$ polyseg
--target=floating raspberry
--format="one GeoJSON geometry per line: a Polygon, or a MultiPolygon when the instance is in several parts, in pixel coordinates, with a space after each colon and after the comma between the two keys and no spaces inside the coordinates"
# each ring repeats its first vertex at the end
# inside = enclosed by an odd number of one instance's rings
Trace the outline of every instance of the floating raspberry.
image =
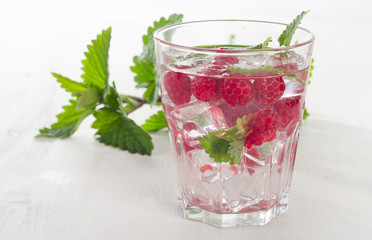
{"type": "Polygon", "coordinates": [[[220,85],[220,92],[221,96],[225,101],[227,103],[232,106],[239,106],[244,105],[251,101],[253,97],[254,93],[253,92],[253,87],[252,83],[250,79],[245,77],[241,78],[234,77],[232,78],[228,78],[224,79],[220,85]]]}
{"type": "Polygon", "coordinates": [[[214,60],[213,64],[218,65],[226,65],[235,64],[239,62],[239,58],[235,56],[229,56],[219,55],[214,57],[214,60]]]}
{"type": "Polygon", "coordinates": [[[269,109],[265,109],[253,115],[253,119],[251,127],[251,133],[246,137],[245,142],[245,147],[249,149],[253,146],[259,146],[263,144],[265,142],[272,141],[276,136],[276,132],[278,128],[278,124],[277,115],[273,110],[269,109]]]}
{"type": "Polygon", "coordinates": [[[175,105],[182,105],[189,102],[191,99],[191,95],[190,84],[191,80],[189,76],[185,74],[177,72],[170,71],[165,74],[164,79],[164,87],[169,97],[175,105]]]}
{"type": "Polygon", "coordinates": [[[218,80],[217,78],[205,77],[201,76],[197,76],[192,80],[191,85],[192,94],[196,97],[195,98],[201,101],[208,101],[214,98],[218,95],[218,80]]]}
{"type": "Polygon", "coordinates": [[[292,96],[294,97],[285,98],[280,100],[274,105],[274,109],[276,110],[278,117],[278,125],[280,129],[284,129],[288,127],[289,125],[296,124],[300,119],[300,105],[301,96],[292,96]]]}
{"type": "Polygon", "coordinates": [[[255,80],[253,86],[254,86],[255,96],[256,101],[260,104],[264,106],[268,106],[274,104],[283,94],[285,90],[285,84],[282,78],[283,77],[271,77],[267,78],[260,78],[255,80]]]}

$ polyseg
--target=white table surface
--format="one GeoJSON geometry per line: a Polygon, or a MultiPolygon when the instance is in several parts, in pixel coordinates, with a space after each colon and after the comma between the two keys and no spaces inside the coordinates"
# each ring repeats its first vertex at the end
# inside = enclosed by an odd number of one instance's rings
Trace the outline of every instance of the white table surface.
{"type": "MultiPolygon", "coordinates": [[[[372,109],[372,81],[370,72],[372,68],[372,50],[370,43],[372,36],[372,20],[368,1],[269,1],[231,1],[227,3],[215,1],[130,1],[1,1],[0,6],[0,240],[47,239],[89,240],[102,239],[336,239],[371,239],[372,231],[372,109]],[[288,22],[302,10],[312,10],[303,21],[303,26],[313,31],[316,36],[314,55],[316,67],[306,100],[311,116],[303,125],[296,161],[288,212],[262,227],[223,229],[184,219],[175,197],[174,165],[171,157],[167,132],[163,131],[152,135],[155,148],[151,157],[130,154],[98,143],[93,137],[94,131],[89,127],[94,119],[88,118],[80,127],[75,135],[67,139],[34,139],[38,129],[51,124],[69,97],[49,73],[57,72],[75,79],[81,75],[81,62],[87,44],[104,28],[113,27],[110,57],[110,76],[122,93],[140,95],[141,91],[134,89],[133,75],[129,70],[132,57],[140,53],[142,47],[141,38],[152,21],[175,12],[184,14],[186,20],[237,18],[235,19],[259,19],[288,22]]],[[[139,124],[143,123],[148,113],[157,109],[144,108],[134,113],[133,117],[139,124]]]]}

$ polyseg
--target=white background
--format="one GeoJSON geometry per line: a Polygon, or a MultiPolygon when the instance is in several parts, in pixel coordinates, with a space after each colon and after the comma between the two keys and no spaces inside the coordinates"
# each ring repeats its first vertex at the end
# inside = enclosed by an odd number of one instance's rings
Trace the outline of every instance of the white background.
{"type": "MultiPolygon", "coordinates": [[[[372,67],[372,50],[370,43],[372,36],[372,17],[368,0],[344,1],[273,1],[173,1],[43,1],[1,1],[0,9],[0,239],[203,239],[349,239],[353,237],[368,239],[372,233],[372,212],[369,205],[372,201],[372,93],[372,80],[370,74],[372,67]],[[134,89],[133,75],[129,70],[133,56],[140,54],[142,47],[141,38],[153,21],[173,13],[183,13],[185,21],[212,19],[250,19],[289,22],[303,10],[311,10],[302,22],[302,26],[314,32],[316,36],[314,52],[315,70],[306,101],[311,117],[304,123],[296,161],[289,211],[264,227],[250,227],[222,230],[184,219],[176,201],[174,188],[175,180],[167,133],[163,132],[153,135],[155,149],[151,157],[142,157],[101,145],[93,139],[94,132],[90,127],[92,119],[87,119],[73,137],[64,140],[34,139],[38,129],[55,122],[55,116],[67,102],[68,97],[49,72],[57,72],[79,81],[81,62],[87,44],[102,30],[112,26],[112,38],[110,52],[110,79],[116,81],[119,92],[138,95],[143,92],[134,89]]],[[[153,109],[143,108],[132,115],[140,125],[153,109]]]]}

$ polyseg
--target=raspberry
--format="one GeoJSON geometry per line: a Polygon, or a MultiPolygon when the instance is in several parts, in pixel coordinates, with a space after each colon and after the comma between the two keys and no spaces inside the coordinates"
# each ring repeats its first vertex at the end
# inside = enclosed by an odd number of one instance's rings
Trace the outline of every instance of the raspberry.
{"type": "Polygon", "coordinates": [[[276,136],[276,132],[278,128],[278,124],[277,115],[273,110],[269,109],[265,109],[253,115],[253,119],[251,125],[251,133],[247,136],[245,140],[245,144],[246,148],[250,149],[253,146],[258,146],[264,143],[265,142],[272,141],[276,136]]]}
{"type": "Polygon", "coordinates": [[[232,106],[237,106],[244,105],[251,101],[253,97],[253,86],[250,79],[245,77],[246,78],[240,78],[235,77],[231,78],[228,78],[224,79],[220,85],[220,90],[221,96],[225,101],[227,103],[232,106]]]}
{"type": "Polygon", "coordinates": [[[175,105],[182,105],[189,102],[191,99],[191,95],[190,86],[191,78],[187,75],[182,73],[170,71],[165,74],[164,79],[164,87],[169,97],[175,105]]]}
{"type": "Polygon", "coordinates": [[[286,126],[292,125],[296,125],[296,123],[300,118],[300,110],[301,103],[300,105],[301,96],[295,96],[291,97],[282,99],[279,101],[274,105],[274,109],[276,110],[278,117],[278,125],[280,129],[284,129],[288,127],[286,126]],[[293,122],[292,124],[290,123],[293,122]]]}
{"type": "Polygon", "coordinates": [[[192,81],[191,83],[191,87],[192,93],[195,97],[197,99],[201,101],[208,101],[216,97],[218,93],[218,79],[216,78],[206,77],[200,76],[196,76],[192,81]]]}
{"type": "Polygon", "coordinates": [[[224,65],[235,64],[239,62],[239,61],[238,57],[234,56],[227,56],[219,55],[214,57],[214,61],[213,64],[218,65],[224,65]]]}
{"type": "Polygon", "coordinates": [[[264,106],[268,106],[274,104],[283,94],[285,90],[285,84],[282,78],[283,77],[271,77],[267,78],[260,78],[255,80],[253,86],[254,86],[255,96],[256,101],[260,104],[264,106]]]}

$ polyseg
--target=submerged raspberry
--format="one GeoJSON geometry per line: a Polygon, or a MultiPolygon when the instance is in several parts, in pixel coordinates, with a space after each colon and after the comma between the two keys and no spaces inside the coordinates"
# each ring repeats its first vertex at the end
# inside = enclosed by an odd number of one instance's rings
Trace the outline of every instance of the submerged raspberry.
{"type": "Polygon", "coordinates": [[[192,80],[191,85],[192,94],[196,97],[195,98],[201,101],[208,101],[214,98],[218,95],[218,80],[217,78],[205,77],[201,76],[197,76],[192,80]]]}
{"type": "Polygon", "coordinates": [[[239,77],[232,77],[230,78],[225,78],[220,85],[220,90],[221,96],[225,101],[227,103],[232,106],[239,106],[244,105],[251,101],[253,98],[254,93],[253,92],[253,86],[250,78],[243,77],[237,78],[239,77]]]}
{"type": "Polygon", "coordinates": [[[170,71],[165,74],[164,79],[164,87],[170,99],[171,99],[174,104],[178,105],[182,105],[189,102],[191,99],[191,93],[190,86],[191,78],[187,75],[182,73],[170,71]]]}
{"type": "Polygon", "coordinates": [[[290,133],[286,135],[292,134],[291,133],[296,124],[301,118],[300,114],[301,110],[301,103],[300,105],[301,96],[295,96],[291,97],[282,99],[279,101],[274,105],[274,109],[276,110],[278,117],[278,125],[281,130],[286,129],[288,126],[288,133],[290,133]]]}
{"type": "Polygon", "coordinates": [[[260,104],[264,106],[268,106],[274,104],[283,94],[285,90],[285,84],[282,77],[270,77],[268,78],[259,78],[255,80],[253,86],[254,86],[255,96],[256,101],[260,104]]]}
{"type": "Polygon", "coordinates": [[[249,149],[253,146],[257,146],[261,145],[265,142],[268,142],[274,140],[276,136],[276,132],[278,128],[278,124],[277,115],[273,110],[269,109],[265,109],[253,115],[253,119],[251,127],[251,133],[246,137],[245,142],[245,147],[249,149]]]}

